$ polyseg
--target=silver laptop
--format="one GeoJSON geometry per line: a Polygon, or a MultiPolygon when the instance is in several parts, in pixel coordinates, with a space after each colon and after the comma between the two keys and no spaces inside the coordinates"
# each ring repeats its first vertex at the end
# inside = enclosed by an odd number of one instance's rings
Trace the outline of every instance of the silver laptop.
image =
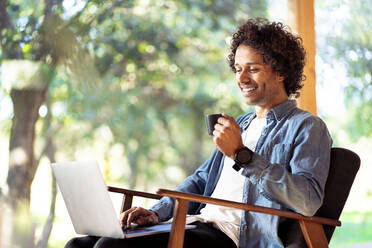
{"type": "Polygon", "coordinates": [[[76,233],[80,234],[118,238],[124,238],[124,234],[122,230],[109,195],[97,162],[76,162],[54,163],[51,165],[59,187],[76,233]]]}
{"type": "MultiPolygon", "coordinates": [[[[55,163],[51,164],[52,169],[55,176],[76,233],[87,235],[108,237],[117,238],[129,238],[148,235],[165,232],[170,232],[171,228],[171,224],[160,224],[153,226],[140,227],[134,229],[122,230],[117,216],[97,162],[75,162],[55,163]]],[[[192,229],[196,227],[195,225],[185,225],[185,229],[192,229]]]]}

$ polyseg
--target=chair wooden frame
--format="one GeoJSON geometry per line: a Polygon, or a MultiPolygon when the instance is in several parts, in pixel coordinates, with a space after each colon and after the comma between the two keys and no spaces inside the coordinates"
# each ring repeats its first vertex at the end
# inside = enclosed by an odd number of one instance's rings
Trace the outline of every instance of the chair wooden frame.
{"type": "Polygon", "coordinates": [[[159,189],[156,194],[152,194],[138,191],[122,189],[108,186],[109,191],[123,194],[123,203],[120,211],[122,212],[130,208],[132,204],[133,196],[143,197],[153,199],[159,199],[164,196],[175,198],[176,204],[175,204],[172,227],[168,244],[168,248],[182,248],[184,239],[185,229],[184,230],[188,205],[189,201],[203,203],[213,204],[266,214],[276,215],[282,217],[298,220],[304,237],[309,248],[319,248],[328,247],[328,242],[322,225],[341,226],[341,222],[337,220],[314,216],[312,217],[307,217],[290,211],[252,205],[238,202],[230,201],[188,193],[180,192],[164,189],[159,189]]]}

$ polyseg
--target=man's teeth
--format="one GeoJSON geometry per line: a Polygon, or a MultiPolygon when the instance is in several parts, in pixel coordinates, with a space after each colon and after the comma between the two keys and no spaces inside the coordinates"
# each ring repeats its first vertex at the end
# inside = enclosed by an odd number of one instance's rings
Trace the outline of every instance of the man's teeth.
{"type": "Polygon", "coordinates": [[[244,92],[248,92],[252,91],[256,89],[256,87],[253,87],[249,88],[243,88],[242,91],[244,92]]]}

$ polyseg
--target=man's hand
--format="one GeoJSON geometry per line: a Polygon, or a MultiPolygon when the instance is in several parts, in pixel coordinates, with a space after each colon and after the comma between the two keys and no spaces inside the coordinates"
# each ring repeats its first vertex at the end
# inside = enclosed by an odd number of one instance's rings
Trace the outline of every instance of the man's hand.
{"type": "Polygon", "coordinates": [[[120,223],[122,228],[124,229],[129,228],[131,223],[133,222],[139,225],[139,226],[146,225],[155,225],[159,223],[158,216],[155,212],[145,209],[141,207],[133,207],[120,214],[120,223]]]}
{"type": "Polygon", "coordinates": [[[229,157],[233,159],[236,151],[244,146],[242,141],[240,128],[234,118],[226,114],[222,113],[222,117],[219,118],[217,123],[213,132],[213,136],[214,136],[213,140],[216,145],[222,153],[229,157]]]}

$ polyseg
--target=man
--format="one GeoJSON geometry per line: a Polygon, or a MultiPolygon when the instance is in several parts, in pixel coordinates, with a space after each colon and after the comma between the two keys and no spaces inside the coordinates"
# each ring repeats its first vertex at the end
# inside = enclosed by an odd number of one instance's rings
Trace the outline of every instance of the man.
{"type": "MultiPolygon", "coordinates": [[[[324,188],[328,173],[332,140],[324,123],[317,117],[297,108],[295,101],[288,99],[299,95],[298,91],[302,86],[305,55],[301,39],[293,35],[280,23],[271,23],[264,19],[250,19],[238,28],[232,37],[231,52],[228,57],[229,64],[236,76],[237,85],[241,91],[245,103],[255,107],[255,112],[241,116],[236,120],[226,114],[219,118],[213,133],[217,148],[209,159],[181,184],[177,187],[178,191],[193,193],[279,209],[288,209],[312,217],[323,202],[324,188]]],[[[193,223],[197,225],[196,229],[186,231],[184,247],[284,247],[277,231],[282,220],[279,216],[243,211],[215,205],[190,203],[188,211],[187,223],[193,223]]],[[[149,210],[135,206],[121,215],[123,228],[133,222],[140,225],[153,224],[170,219],[173,213],[174,200],[164,197],[149,210]]],[[[157,247],[167,247],[168,233],[129,240],[117,240],[106,238],[99,239],[95,247],[140,247],[150,245],[157,247]]],[[[75,240],[70,243],[79,244],[83,241],[75,240]]],[[[92,245],[98,240],[90,238],[92,245]]]]}

